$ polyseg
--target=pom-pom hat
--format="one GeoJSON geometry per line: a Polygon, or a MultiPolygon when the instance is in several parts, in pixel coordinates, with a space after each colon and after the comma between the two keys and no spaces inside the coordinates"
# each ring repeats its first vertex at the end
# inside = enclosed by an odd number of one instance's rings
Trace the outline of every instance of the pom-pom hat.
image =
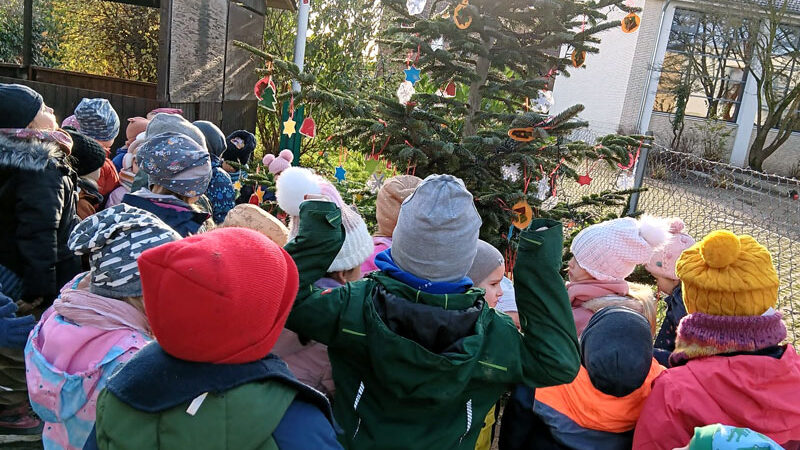
{"type": "Polygon", "coordinates": [[[749,235],[738,236],[728,230],[719,230],[711,233],[702,240],[683,252],[677,263],[676,272],[682,282],[684,302],[689,313],[700,312],[711,315],[728,316],[759,316],[775,305],[777,300],[779,281],[769,251],[749,235]]]}
{"type": "Polygon", "coordinates": [[[269,172],[274,175],[278,175],[290,167],[294,157],[294,155],[291,150],[286,149],[281,151],[277,157],[275,155],[269,154],[265,155],[261,162],[268,167],[269,172]]]}
{"type": "Polygon", "coordinates": [[[652,258],[645,267],[648,272],[655,276],[659,276],[673,280],[679,280],[675,271],[677,261],[683,251],[694,245],[696,241],[689,235],[683,232],[685,225],[683,221],[679,219],[674,219],[670,225],[670,236],[665,245],[654,252],[652,258]]]}
{"type": "Polygon", "coordinates": [[[297,269],[290,255],[275,243],[256,231],[239,228],[222,228],[196,235],[146,251],[139,257],[139,263],[147,317],[157,341],[166,352],[174,357],[189,361],[225,364],[240,364],[262,359],[270,353],[283,328],[298,290],[299,281],[297,269]],[[253,274],[255,269],[269,275],[253,274]]]}

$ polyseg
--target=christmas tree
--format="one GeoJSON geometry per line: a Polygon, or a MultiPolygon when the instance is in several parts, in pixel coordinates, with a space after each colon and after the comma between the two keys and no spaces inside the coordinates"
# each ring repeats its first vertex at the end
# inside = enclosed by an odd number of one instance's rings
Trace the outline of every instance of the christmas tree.
{"type": "MultiPolygon", "coordinates": [[[[380,42],[385,53],[389,48],[397,71],[398,90],[369,96],[370,113],[347,120],[347,127],[339,136],[360,141],[363,148],[373,148],[378,141],[378,156],[388,159],[403,172],[423,177],[435,173],[448,173],[461,177],[474,196],[483,219],[482,238],[502,247],[513,219],[523,223],[529,215],[581,221],[579,226],[602,219],[586,212],[584,207],[624,204],[627,192],[612,192],[587,197],[571,205],[547,203],[560,177],[580,178],[576,169],[584,160],[629,163],[629,155],[648,140],[642,136],[604,136],[595,142],[571,141],[569,135],[588,124],[575,118],[584,108],[577,104],[555,115],[548,115],[547,96],[554,77],[591,61],[592,52],[596,54],[601,32],[621,26],[620,20],[607,20],[607,13],[615,8],[633,14],[639,11],[620,0],[580,1],[564,0],[460,0],[456,1],[382,0],[386,11],[395,19],[380,42]]],[[[638,16],[628,16],[625,31],[631,31],[639,22],[638,16]]]]}

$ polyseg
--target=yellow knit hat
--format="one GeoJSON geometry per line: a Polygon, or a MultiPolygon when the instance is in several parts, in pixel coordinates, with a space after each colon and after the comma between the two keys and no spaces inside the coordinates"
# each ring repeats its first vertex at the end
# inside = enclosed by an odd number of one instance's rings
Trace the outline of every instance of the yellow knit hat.
{"type": "Polygon", "coordinates": [[[688,313],[700,312],[712,315],[735,316],[752,316],[761,315],[776,304],[779,282],[769,251],[748,235],[738,236],[726,230],[718,230],[709,234],[702,240],[683,252],[677,263],[676,272],[683,284],[683,297],[688,313]]]}

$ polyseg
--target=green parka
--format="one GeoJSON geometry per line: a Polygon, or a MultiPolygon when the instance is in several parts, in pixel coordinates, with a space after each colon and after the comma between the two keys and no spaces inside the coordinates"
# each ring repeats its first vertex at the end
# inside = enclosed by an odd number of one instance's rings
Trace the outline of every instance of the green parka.
{"type": "Polygon", "coordinates": [[[576,377],[580,363],[576,331],[565,286],[559,273],[562,257],[563,236],[561,223],[537,219],[521,236],[514,276],[522,333],[518,331],[511,319],[486,305],[483,289],[472,289],[462,294],[435,295],[418,291],[380,272],[339,288],[322,291],[313,287],[313,283],[324,275],[345,239],[339,210],[332,202],[308,201],[301,205],[299,235],[285,247],[295,260],[300,274],[300,291],[287,323],[288,329],[327,345],[337,389],[333,413],[344,433],[339,439],[347,449],[473,449],[486,413],[512,384],[521,383],[538,387],[569,383],[576,377]],[[545,231],[532,231],[545,226],[545,231]]]}

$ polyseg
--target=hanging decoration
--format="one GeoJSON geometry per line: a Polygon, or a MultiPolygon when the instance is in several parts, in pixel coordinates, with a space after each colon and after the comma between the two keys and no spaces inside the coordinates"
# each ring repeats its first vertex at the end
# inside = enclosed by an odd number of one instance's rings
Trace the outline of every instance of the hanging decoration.
{"type": "Polygon", "coordinates": [[[408,104],[415,93],[415,89],[412,83],[408,81],[404,81],[397,90],[396,94],[400,103],[404,105],[408,104]]]}
{"type": "Polygon", "coordinates": [[[573,67],[578,68],[584,65],[587,55],[587,51],[579,51],[578,49],[574,49],[571,55],[571,59],[573,67]]]}
{"type": "Polygon", "coordinates": [[[440,89],[440,96],[446,98],[452,98],[456,96],[456,91],[457,87],[454,81],[450,81],[443,89],[440,89]]]}
{"type": "Polygon", "coordinates": [[[303,120],[303,122],[299,130],[300,134],[309,138],[313,138],[316,137],[316,124],[313,118],[309,116],[303,120]]]}
{"type": "Polygon", "coordinates": [[[469,4],[469,0],[462,0],[460,4],[456,6],[454,10],[453,17],[454,22],[458,28],[463,30],[469,28],[473,21],[473,18],[471,14],[468,10],[469,4]]]}
{"type": "Polygon", "coordinates": [[[501,166],[501,174],[504,180],[515,182],[519,180],[521,176],[520,171],[520,163],[513,163],[511,164],[501,166]]]}
{"type": "Polygon", "coordinates": [[[238,180],[237,181],[233,183],[233,186],[236,191],[240,191],[242,187],[242,183],[238,180]]]}
{"type": "Polygon", "coordinates": [[[285,122],[283,122],[283,132],[281,133],[291,138],[296,132],[296,127],[297,121],[293,120],[294,114],[294,99],[292,95],[289,105],[289,116],[285,122]]]}
{"type": "Polygon", "coordinates": [[[405,80],[413,85],[415,85],[421,79],[420,75],[420,71],[415,65],[411,65],[406,69],[404,70],[405,76],[405,80]]]}
{"type": "Polygon", "coordinates": [[[373,172],[370,176],[366,184],[366,186],[372,194],[376,194],[380,190],[383,185],[385,181],[385,173],[373,172]]]}
{"type": "Polygon", "coordinates": [[[513,128],[509,129],[508,134],[509,138],[519,142],[529,142],[534,140],[534,135],[533,131],[534,127],[524,127],[522,128],[513,128]]]}
{"type": "Polygon", "coordinates": [[[621,20],[621,28],[624,33],[632,33],[638,30],[641,20],[639,16],[635,13],[632,12],[627,15],[621,20]]]}
{"type": "Polygon", "coordinates": [[[580,186],[586,186],[590,185],[593,179],[590,175],[602,158],[601,158],[594,162],[590,168],[587,159],[586,164],[586,174],[578,177],[577,181],[580,186]]]}
{"type": "Polygon", "coordinates": [[[335,168],[335,172],[334,176],[340,183],[346,179],[346,171],[343,166],[347,156],[347,151],[342,143],[340,147],[339,158],[339,166],[335,168]]]}
{"type": "Polygon", "coordinates": [[[549,180],[543,176],[537,183],[537,192],[536,197],[538,201],[543,201],[547,199],[551,193],[549,180]]]}
{"type": "Polygon", "coordinates": [[[406,0],[406,4],[409,14],[413,16],[421,14],[424,10],[426,2],[426,0],[406,0]]]}
{"type": "Polygon", "coordinates": [[[433,51],[442,50],[445,48],[445,40],[443,36],[440,36],[432,41],[430,45],[433,51]]]}
{"type": "Polygon", "coordinates": [[[640,156],[643,143],[643,140],[640,140],[639,146],[635,155],[629,151],[629,165],[623,165],[618,163],[618,167],[623,170],[629,170],[634,168],[640,156]]]}
{"type": "Polygon", "coordinates": [[[635,185],[635,178],[634,171],[630,169],[625,170],[621,170],[618,174],[616,180],[616,186],[617,190],[623,191],[633,189],[635,185]]]}
{"type": "Polygon", "coordinates": [[[554,103],[552,91],[546,90],[539,90],[537,98],[530,102],[530,109],[534,112],[542,114],[549,114],[549,112],[554,103]]]}
{"type": "Polygon", "coordinates": [[[533,212],[531,207],[526,200],[522,199],[516,203],[512,207],[512,211],[514,214],[514,219],[512,220],[512,224],[519,229],[522,230],[526,229],[532,221],[533,217],[533,212]]]}
{"type": "Polygon", "coordinates": [[[258,106],[272,112],[276,111],[276,104],[277,88],[271,76],[272,70],[272,62],[269,61],[266,68],[269,74],[257,81],[254,87],[254,93],[259,101],[258,106]]]}

